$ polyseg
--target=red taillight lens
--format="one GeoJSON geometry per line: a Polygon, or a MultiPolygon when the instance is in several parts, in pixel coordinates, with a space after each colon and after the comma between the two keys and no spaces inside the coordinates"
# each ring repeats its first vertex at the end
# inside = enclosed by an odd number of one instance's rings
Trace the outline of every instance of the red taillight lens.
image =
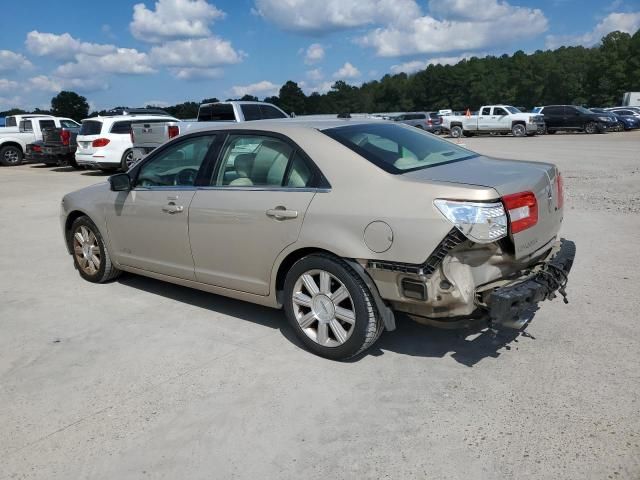
{"type": "Polygon", "coordinates": [[[511,229],[511,233],[514,234],[532,227],[538,222],[538,210],[536,197],[533,192],[528,191],[509,195],[502,197],[502,199],[509,216],[511,229]]]}
{"type": "Polygon", "coordinates": [[[428,119],[427,122],[428,125],[431,126],[433,125],[433,123],[432,119],[428,119]]]}
{"type": "Polygon", "coordinates": [[[68,146],[70,143],[70,138],[71,134],[70,131],[66,130],[61,130],[60,135],[60,137],[62,145],[68,146]]]}
{"type": "Polygon", "coordinates": [[[168,136],[169,138],[173,138],[179,135],[179,127],[177,126],[168,126],[168,136]]]}
{"type": "Polygon", "coordinates": [[[564,198],[564,191],[563,193],[564,188],[563,179],[561,174],[560,171],[557,171],[556,179],[557,199],[557,208],[559,209],[563,208],[564,198]]]}
{"type": "Polygon", "coordinates": [[[110,142],[110,140],[106,138],[99,138],[92,141],[92,147],[96,148],[103,147],[109,144],[110,142]]]}
{"type": "Polygon", "coordinates": [[[41,152],[42,150],[41,146],[39,145],[31,145],[31,150],[34,152],[41,152]]]}

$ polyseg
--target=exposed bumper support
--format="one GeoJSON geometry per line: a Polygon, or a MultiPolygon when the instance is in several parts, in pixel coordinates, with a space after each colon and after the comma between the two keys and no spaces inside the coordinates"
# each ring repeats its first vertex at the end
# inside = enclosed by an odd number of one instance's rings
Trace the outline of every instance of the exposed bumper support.
{"type": "Polygon", "coordinates": [[[566,304],[567,302],[565,288],[570,270],[575,257],[576,247],[574,242],[563,239],[558,242],[550,255],[538,269],[529,278],[495,289],[489,294],[486,302],[490,319],[492,326],[508,325],[518,321],[526,311],[541,301],[555,298],[558,291],[563,297],[566,304]]]}

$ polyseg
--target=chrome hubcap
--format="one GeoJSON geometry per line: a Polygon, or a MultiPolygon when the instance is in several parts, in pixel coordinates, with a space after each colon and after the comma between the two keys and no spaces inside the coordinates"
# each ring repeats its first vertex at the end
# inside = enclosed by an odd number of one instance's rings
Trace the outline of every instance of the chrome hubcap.
{"type": "Polygon", "coordinates": [[[127,167],[127,169],[131,167],[134,163],[134,161],[133,152],[129,152],[126,156],[125,159],[125,163],[127,167]]]}
{"type": "Polygon", "coordinates": [[[75,256],[79,266],[84,272],[90,275],[94,275],[100,268],[101,257],[97,239],[93,232],[85,226],[81,226],[74,232],[73,243],[75,256]]]}
{"type": "Polygon", "coordinates": [[[19,159],[18,152],[12,149],[6,151],[4,155],[4,159],[9,163],[17,163],[19,159]]]}
{"type": "Polygon", "coordinates": [[[335,347],[342,345],[347,341],[353,332],[355,324],[355,310],[352,299],[345,285],[329,272],[322,270],[310,270],[300,276],[294,286],[292,300],[294,314],[302,331],[311,339],[322,346],[335,347]]]}

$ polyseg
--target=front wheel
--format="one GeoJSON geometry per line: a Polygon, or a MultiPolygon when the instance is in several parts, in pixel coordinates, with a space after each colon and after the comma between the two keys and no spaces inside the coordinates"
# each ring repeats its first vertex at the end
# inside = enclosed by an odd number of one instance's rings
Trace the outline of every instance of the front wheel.
{"type": "Polygon", "coordinates": [[[125,151],[121,159],[121,169],[123,172],[127,172],[131,167],[134,163],[134,161],[133,150],[129,149],[130,150],[125,151]]]}
{"type": "Polygon", "coordinates": [[[597,126],[594,122],[590,122],[586,124],[584,129],[585,133],[589,134],[593,134],[597,133],[597,126]]]}
{"type": "Polygon", "coordinates": [[[90,282],[97,283],[103,283],[117,277],[122,272],[113,265],[103,239],[96,225],[86,216],[81,216],[74,221],[71,229],[69,241],[72,247],[74,263],[82,278],[90,282]]]}
{"type": "Polygon", "coordinates": [[[371,292],[355,271],[346,263],[337,257],[321,254],[315,254],[303,258],[294,264],[287,275],[284,288],[286,315],[297,336],[311,352],[323,357],[335,360],[343,360],[354,356],[370,347],[377,339],[382,332],[383,324],[376,309],[371,292]]]}
{"type": "Polygon", "coordinates": [[[21,164],[23,159],[23,154],[22,150],[18,147],[11,145],[10,146],[6,146],[0,149],[0,163],[5,166],[16,166],[21,164]]]}
{"type": "Polygon", "coordinates": [[[516,137],[522,137],[526,135],[526,128],[524,125],[520,124],[515,124],[514,126],[513,124],[511,131],[513,136],[516,137]]]}

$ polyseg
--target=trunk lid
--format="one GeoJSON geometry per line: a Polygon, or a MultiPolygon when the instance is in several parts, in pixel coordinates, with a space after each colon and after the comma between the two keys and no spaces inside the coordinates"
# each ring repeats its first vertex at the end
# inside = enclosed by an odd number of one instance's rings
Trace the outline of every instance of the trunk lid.
{"type": "Polygon", "coordinates": [[[103,122],[98,120],[84,120],[76,139],[77,145],[77,152],[83,154],[93,154],[95,150],[92,145],[92,143],[95,139],[99,138],[102,130],[103,122]]]}
{"type": "Polygon", "coordinates": [[[416,181],[427,182],[432,181],[492,187],[497,193],[497,197],[529,191],[534,193],[537,203],[538,219],[535,225],[515,234],[509,234],[514,246],[516,259],[520,259],[531,255],[548,246],[559,232],[563,216],[563,211],[558,192],[558,171],[555,165],[547,163],[502,160],[479,156],[466,160],[432,167],[403,174],[406,178],[416,181]]]}

